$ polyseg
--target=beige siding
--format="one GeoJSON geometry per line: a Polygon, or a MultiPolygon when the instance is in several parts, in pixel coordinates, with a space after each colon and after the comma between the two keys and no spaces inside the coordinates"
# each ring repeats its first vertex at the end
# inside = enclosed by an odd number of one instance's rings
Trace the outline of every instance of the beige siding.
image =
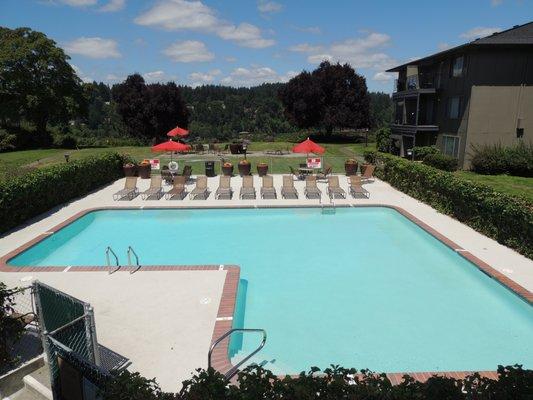
{"type": "Polygon", "coordinates": [[[464,148],[465,154],[463,167],[468,169],[472,145],[495,144],[512,145],[517,143],[516,130],[518,126],[524,128],[524,135],[522,140],[526,142],[533,142],[533,86],[472,86],[466,131],[465,147],[464,148]]]}

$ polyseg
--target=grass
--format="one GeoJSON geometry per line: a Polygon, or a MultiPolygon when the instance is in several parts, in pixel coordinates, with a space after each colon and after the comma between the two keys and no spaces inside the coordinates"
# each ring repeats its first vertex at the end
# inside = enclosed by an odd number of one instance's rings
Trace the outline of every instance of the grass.
{"type": "Polygon", "coordinates": [[[465,179],[472,181],[472,182],[484,184],[490,186],[497,191],[505,193],[514,196],[523,198],[533,203],[533,178],[521,177],[505,175],[482,175],[467,171],[457,171],[456,174],[465,179]]]}
{"type": "MultiPolygon", "coordinates": [[[[0,181],[9,177],[22,175],[34,169],[65,162],[64,154],[69,154],[71,160],[76,160],[110,151],[129,154],[136,160],[141,160],[147,158],[160,158],[162,163],[167,163],[170,158],[168,154],[162,153],[152,153],[149,147],[130,147],[96,148],[90,148],[78,150],[54,149],[21,151],[4,153],[0,153],[0,181]]],[[[280,150],[287,154],[295,143],[283,142],[254,142],[249,145],[248,152],[248,158],[252,163],[253,171],[257,162],[267,162],[271,173],[287,173],[290,166],[297,167],[300,162],[305,162],[305,155],[297,156],[292,155],[276,156],[268,156],[261,153],[268,150],[280,150]]],[[[354,157],[361,159],[365,150],[375,150],[375,145],[371,144],[367,147],[362,144],[322,144],[326,149],[324,156],[325,164],[332,165],[334,172],[344,172],[344,162],[347,158],[354,157]]],[[[218,161],[215,163],[217,174],[220,170],[220,163],[221,157],[235,164],[244,157],[226,154],[220,156],[216,154],[187,155],[186,163],[192,166],[194,175],[204,173],[206,160],[218,161]]],[[[183,156],[178,155],[173,158],[178,161],[181,167],[185,161],[183,156]]],[[[224,144],[218,145],[223,148],[224,144]]]]}

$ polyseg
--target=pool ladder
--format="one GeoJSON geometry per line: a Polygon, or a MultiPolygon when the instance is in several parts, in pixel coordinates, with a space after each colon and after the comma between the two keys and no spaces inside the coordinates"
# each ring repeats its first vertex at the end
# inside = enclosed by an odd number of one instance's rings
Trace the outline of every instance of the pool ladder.
{"type": "Polygon", "coordinates": [[[226,338],[235,332],[250,333],[262,333],[262,339],[260,345],[252,352],[245,357],[235,365],[230,368],[224,375],[224,376],[228,381],[239,372],[239,367],[242,365],[262,349],[265,345],[267,337],[267,332],[263,329],[241,328],[233,328],[225,333],[212,343],[208,353],[208,368],[212,368],[212,362],[211,360],[213,351],[217,345],[221,342],[226,338]]]}
{"type": "MultiPolygon", "coordinates": [[[[136,268],[131,270],[130,273],[131,274],[139,270],[141,266],[139,262],[139,258],[137,254],[131,246],[128,246],[127,253],[128,262],[128,266],[136,266],[136,268]],[[132,254],[135,258],[135,264],[131,263],[132,254]]],[[[111,247],[109,246],[105,250],[107,265],[109,267],[111,267],[111,256],[114,258],[115,268],[108,273],[111,274],[119,270],[120,270],[121,266],[118,257],[111,247]]]]}
{"type": "Polygon", "coordinates": [[[323,203],[321,198],[319,198],[319,203],[321,207],[321,213],[324,214],[335,214],[336,212],[336,208],[334,200],[335,199],[330,197],[329,200],[329,204],[325,204],[323,203]]]}

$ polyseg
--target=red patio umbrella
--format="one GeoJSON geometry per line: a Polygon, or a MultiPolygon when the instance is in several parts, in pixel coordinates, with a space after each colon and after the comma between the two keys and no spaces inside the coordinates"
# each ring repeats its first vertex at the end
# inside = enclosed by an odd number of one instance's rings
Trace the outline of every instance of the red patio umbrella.
{"type": "Polygon", "coordinates": [[[292,148],[292,152],[297,153],[307,153],[323,154],[325,151],[325,149],[314,142],[308,138],[306,140],[296,145],[292,148]]]}
{"type": "Polygon", "coordinates": [[[171,161],[172,159],[172,153],[176,151],[176,152],[180,152],[187,151],[191,149],[191,146],[189,145],[178,142],[176,142],[171,139],[167,141],[154,146],[151,149],[152,152],[163,152],[170,151],[171,153],[171,161]]]}
{"type": "Polygon", "coordinates": [[[183,137],[188,136],[189,132],[189,131],[183,128],[180,128],[178,125],[177,127],[171,130],[167,133],[167,136],[173,137],[178,136],[183,137]]]}

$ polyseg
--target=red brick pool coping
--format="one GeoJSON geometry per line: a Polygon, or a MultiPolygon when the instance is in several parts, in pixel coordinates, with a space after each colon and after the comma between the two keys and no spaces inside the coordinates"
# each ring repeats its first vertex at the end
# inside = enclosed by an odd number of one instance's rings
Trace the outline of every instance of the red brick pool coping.
{"type": "MultiPolygon", "coordinates": [[[[250,208],[318,208],[314,205],[282,205],[270,206],[256,205],[258,206],[226,207],[228,206],[214,207],[193,206],[183,207],[104,207],[87,209],[76,214],[44,233],[4,255],[0,259],[0,272],[65,272],[113,271],[116,267],[89,266],[57,267],[14,267],[7,264],[9,260],[66,226],[90,212],[106,210],[173,209],[207,209],[250,208]]],[[[141,271],[203,271],[226,270],[226,276],[212,336],[212,343],[218,338],[232,328],[240,271],[240,267],[233,265],[222,265],[218,266],[210,265],[178,266],[170,265],[168,266],[142,266],[141,271]]],[[[427,224],[402,208],[394,205],[372,204],[357,204],[355,205],[340,205],[336,207],[381,207],[394,209],[398,212],[466,259],[491,278],[495,279],[501,284],[528,302],[533,304],[533,293],[509,278],[443,235],[427,224]]],[[[386,373],[393,385],[401,382],[404,375],[408,375],[419,381],[423,382],[435,375],[463,379],[475,371],[452,371],[448,372],[424,372],[386,373]]],[[[212,356],[212,366],[222,372],[228,371],[232,366],[228,354],[229,338],[222,341],[214,350],[212,356]]],[[[479,371],[480,375],[493,379],[497,379],[497,371],[479,371]]],[[[118,272],[130,272],[137,268],[122,266],[118,272]]]]}

